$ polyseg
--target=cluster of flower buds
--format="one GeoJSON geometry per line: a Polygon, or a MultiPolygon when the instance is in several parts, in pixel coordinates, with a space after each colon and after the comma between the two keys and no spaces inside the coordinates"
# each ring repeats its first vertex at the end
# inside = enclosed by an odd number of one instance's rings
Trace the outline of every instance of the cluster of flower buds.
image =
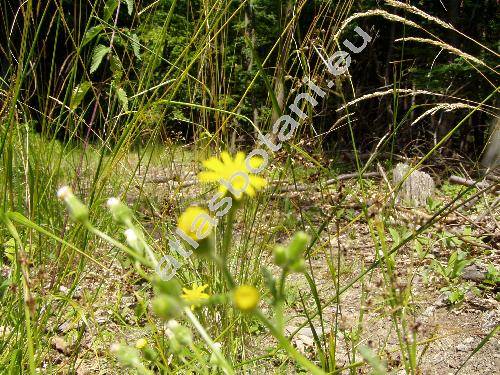
{"type": "Polygon", "coordinates": [[[294,236],[288,246],[277,245],[274,250],[274,259],[275,263],[286,270],[289,270],[293,272],[300,272],[304,271],[305,267],[305,262],[303,257],[303,253],[308,245],[310,238],[306,233],[299,231],[294,236]]]}

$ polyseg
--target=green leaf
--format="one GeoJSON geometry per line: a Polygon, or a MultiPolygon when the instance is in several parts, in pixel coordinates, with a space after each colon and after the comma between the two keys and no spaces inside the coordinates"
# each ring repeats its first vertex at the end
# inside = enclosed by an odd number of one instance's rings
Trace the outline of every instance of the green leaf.
{"type": "Polygon", "coordinates": [[[448,299],[451,304],[455,304],[459,302],[463,301],[465,295],[463,291],[458,288],[456,288],[449,293],[448,299]]]}
{"type": "Polygon", "coordinates": [[[5,250],[4,254],[7,259],[11,262],[13,262],[15,257],[16,250],[15,248],[16,244],[14,238],[10,238],[7,242],[4,243],[4,250],[5,250]]]}
{"type": "Polygon", "coordinates": [[[118,5],[118,0],[107,0],[105,4],[104,11],[104,16],[103,18],[105,22],[108,22],[111,18],[118,5]]]}
{"type": "Polygon", "coordinates": [[[100,44],[95,47],[94,52],[92,58],[92,64],[90,69],[90,73],[92,73],[96,71],[100,65],[104,56],[108,54],[111,50],[110,48],[105,46],[101,44],[100,44]]]}
{"type": "Polygon", "coordinates": [[[389,231],[394,242],[394,246],[398,246],[400,244],[401,240],[400,234],[399,233],[396,229],[392,228],[389,228],[389,231]]]}
{"type": "Polygon", "coordinates": [[[100,34],[100,32],[105,28],[101,25],[98,25],[88,29],[83,38],[81,45],[82,48],[84,46],[93,40],[96,36],[100,34]]]}
{"type": "Polygon", "coordinates": [[[70,103],[70,107],[72,110],[76,109],[84,98],[87,92],[91,86],[91,82],[85,81],[79,85],[74,88],[71,99],[70,103]]]}
{"type": "Polygon", "coordinates": [[[116,90],[116,94],[124,112],[127,112],[128,110],[128,98],[126,93],[124,89],[120,87],[119,86],[116,90]]]}
{"type": "Polygon", "coordinates": [[[135,34],[131,34],[131,43],[134,54],[137,58],[139,60],[141,60],[140,51],[140,45],[138,36],[134,33],[135,34]]]}
{"type": "Polygon", "coordinates": [[[127,5],[128,10],[128,14],[131,15],[132,15],[134,5],[134,1],[132,0],[124,0],[127,5]]]}

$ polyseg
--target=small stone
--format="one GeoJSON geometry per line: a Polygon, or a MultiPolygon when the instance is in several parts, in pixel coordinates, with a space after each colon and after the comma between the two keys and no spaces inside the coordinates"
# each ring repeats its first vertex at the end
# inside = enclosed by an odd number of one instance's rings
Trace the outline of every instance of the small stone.
{"type": "Polygon", "coordinates": [[[423,315],[427,317],[431,317],[434,314],[435,308],[436,310],[435,306],[431,306],[427,307],[423,313],[423,315]]]}
{"type": "Polygon", "coordinates": [[[465,352],[469,350],[469,347],[466,345],[462,343],[457,345],[456,350],[461,352],[465,352]]]}
{"type": "Polygon", "coordinates": [[[69,352],[69,346],[67,342],[63,338],[59,336],[56,336],[52,338],[51,343],[52,347],[61,353],[66,354],[70,353],[69,352]]]}
{"type": "Polygon", "coordinates": [[[472,281],[478,283],[480,283],[484,281],[486,277],[487,273],[486,271],[476,264],[472,264],[466,267],[465,267],[462,273],[461,277],[465,280],[472,281]]]}
{"type": "Polygon", "coordinates": [[[67,295],[69,293],[69,289],[66,287],[62,285],[59,287],[59,291],[62,293],[67,295]]]}

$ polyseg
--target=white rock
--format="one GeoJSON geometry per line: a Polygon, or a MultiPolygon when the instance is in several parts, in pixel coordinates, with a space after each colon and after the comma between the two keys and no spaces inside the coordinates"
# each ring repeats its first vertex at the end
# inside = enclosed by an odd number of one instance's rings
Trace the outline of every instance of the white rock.
{"type": "Polygon", "coordinates": [[[411,169],[409,165],[402,163],[396,165],[393,171],[393,182],[395,187],[402,181],[401,187],[397,194],[397,201],[408,201],[417,206],[425,206],[428,198],[433,194],[435,186],[434,181],[431,176],[424,172],[418,171],[412,172],[403,182],[403,179],[409,170],[411,169]]]}

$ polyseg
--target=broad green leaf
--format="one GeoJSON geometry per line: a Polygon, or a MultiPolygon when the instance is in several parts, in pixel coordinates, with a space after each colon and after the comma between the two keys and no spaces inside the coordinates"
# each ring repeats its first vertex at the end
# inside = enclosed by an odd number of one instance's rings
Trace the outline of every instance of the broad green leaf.
{"type": "Polygon", "coordinates": [[[91,82],[85,81],[81,83],[81,84],[74,88],[71,99],[70,103],[70,107],[72,110],[76,109],[84,98],[87,92],[91,86],[91,82]]]}
{"type": "Polygon", "coordinates": [[[138,36],[134,33],[135,34],[131,34],[131,43],[134,54],[137,58],[137,59],[141,60],[140,51],[140,45],[138,36]]]}
{"type": "Polygon", "coordinates": [[[101,25],[98,25],[88,29],[83,38],[81,45],[82,48],[84,46],[93,40],[96,36],[100,34],[100,32],[105,28],[101,25]]]}
{"type": "Polygon", "coordinates": [[[126,93],[124,89],[120,87],[119,86],[116,90],[116,94],[124,112],[127,112],[128,110],[128,98],[126,93]]]}
{"type": "Polygon", "coordinates": [[[118,5],[118,1],[120,0],[107,0],[105,4],[104,11],[104,16],[103,18],[105,22],[108,22],[110,20],[118,5]]]}
{"type": "Polygon", "coordinates": [[[130,15],[132,15],[134,5],[134,1],[132,0],[124,0],[127,5],[128,13],[130,15]]]}
{"type": "Polygon", "coordinates": [[[92,73],[96,71],[100,65],[104,56],[110,52],[111,50],[110,48],[100,44],[99,45],[98,44],[94,50],[94,52],[92,58],[92,64],[90,69],[90,73],[92,73]]]}

